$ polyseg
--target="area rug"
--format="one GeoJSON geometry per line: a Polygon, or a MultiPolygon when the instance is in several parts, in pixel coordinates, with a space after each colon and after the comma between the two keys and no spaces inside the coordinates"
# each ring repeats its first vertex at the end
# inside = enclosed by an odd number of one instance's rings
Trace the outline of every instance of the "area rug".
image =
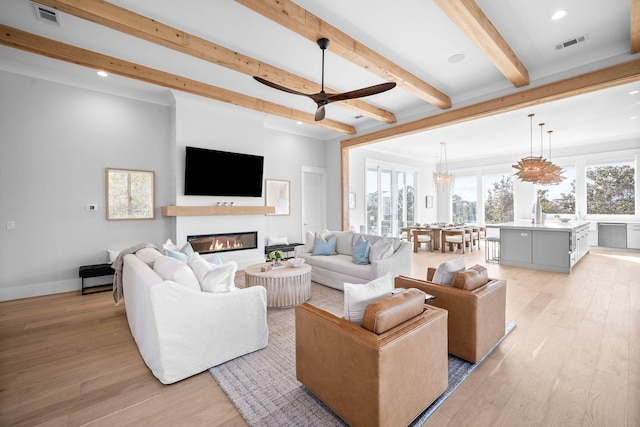
{"type": "MultiPolygon", "coordinates": [[[[250,426],[254,427],[263,426],[342,426],[346,425],[335,413],[297,381],[295,371],[295,322],[294,309],[269,309],[267,315],[269,330],[269,343],[266,348],[235,359],[210,369],[212,375],[250,426]]],[[[420,426],[482,361],[472,364],[449,354],[449,384],[447,390],[410,425],[420,426]]],[[[328,311],[341,316],[343,312],[343,293],[324,286],[312,283],[312,297],[309,302],[328,311]]],[[[507,335],[516,325],[510,322],[507,326],[507,335]]]]}

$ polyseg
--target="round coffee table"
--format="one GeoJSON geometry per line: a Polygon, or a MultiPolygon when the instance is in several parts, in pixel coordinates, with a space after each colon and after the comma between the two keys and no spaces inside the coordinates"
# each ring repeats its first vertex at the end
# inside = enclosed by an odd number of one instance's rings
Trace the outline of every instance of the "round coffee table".
{"type": "Polygon", "coordinates": [[[245,269],[245,286],[265,286],[267,293],[267,307],[272,308],[289,308],[307,301],[311,296],[311,266],[305,264],[296,268],[292,267],[285,261],[282,267],[275,269],[271,269],[271,263],[263,263],[250,266],[245,269]],[[268,267],[267,271],[262,271],[263,267],[268,267]]]}

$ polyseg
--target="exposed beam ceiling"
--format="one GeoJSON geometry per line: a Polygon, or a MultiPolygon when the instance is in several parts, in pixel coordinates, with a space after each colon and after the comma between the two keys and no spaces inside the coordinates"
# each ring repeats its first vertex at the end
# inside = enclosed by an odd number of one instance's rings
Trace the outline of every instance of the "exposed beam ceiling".
{"type": "Polygon", "coordinates": [[[402,136],[485,117],[526,107],[565,98],[631,82],[640,81],[640,58],[625,63],[541,86],[525,90],[509,95],[449,111],[436,115],[345,140],[341,144],[342,148],[354,148],[402,136]]]}
{"type": "Polygon", "coordinates": [[[474,0],[433,0],[449,17],[485,54],[488,58],[514,86],[521,87],[529,84],[529,73],[511,48],[474,0]]]}
{"type": "MultiPolygon", "coordinates": [[[[319,84],[211,42],[107,2],[89,2],[77,0],[43,0],[39,3],[119,31],[216,64],[250,76],[259,76],[287,87],[306,93],[314,93],[319,92],[321,88],[319,84]]],[[[360,100],[356,99],[336,103],[366,116],[388,123],[396,123],[395,114],[360,100]]],[[[326,87],[327,92],[339,92],[326,87]]]]}
{"type": "Polygon", "coordinates": [[[193,80],[116,58],[100,54],[63,43],[55,41],[6,26],[0,24],[0,44],[60,60],[96,69],[101,69],[122,76],[197,95],[251,109],[349,134],[356,134],[355,128],[349,125],[326,119],[317,123],[313,115],[232,91],[193,80]]]}
{"type": "Polygon", "coordinates": [[[631,49],[630,54],[640,53],[640,0],[631,0],[631,36],[630,34],[631,42],[631,49]]]}
{"type": "Polygon", "coordinates": [[[235,0],[239,3],[308,39],[314,42],[324,36],[332,42],[327,49],[388,81],[394,81],[402,88],[422,99],[440,108],[445,109],[451,107],[451,101],[448,96],[391,61],[370,49],[343,32],[297,5],[289,0],[235,0]]]}

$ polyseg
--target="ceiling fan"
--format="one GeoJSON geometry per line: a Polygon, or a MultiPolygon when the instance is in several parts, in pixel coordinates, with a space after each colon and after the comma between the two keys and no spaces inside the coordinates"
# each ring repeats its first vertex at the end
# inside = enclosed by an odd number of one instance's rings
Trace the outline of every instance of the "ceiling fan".
{"type": "Polygon", "coordinates": [[[252,76],[255,80],[263,84],[276,89],[293,94],[306,96],[312,99],[317,105],[317,109],[315,115],[315,121],[322,121],[325,117],[325,105],[332,102],[364,97],[384,92],[397,86],[395,82],[389,82],[347,92],[335,94],[327,94],[324,89],[324,63],[325,51],[330,42],[328,38],[321,38],[316,41],[322,52],[322,75],[321,92],[313,94],[306,94],[280,85],[269,81],[257,76],[252,76]]]}

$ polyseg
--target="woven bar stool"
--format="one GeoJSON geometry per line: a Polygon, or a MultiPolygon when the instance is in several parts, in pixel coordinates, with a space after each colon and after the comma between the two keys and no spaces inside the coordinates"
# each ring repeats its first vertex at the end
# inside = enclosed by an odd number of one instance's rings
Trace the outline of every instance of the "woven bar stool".
{"type": "Polygon", "coordinates": [[[500,259],[500,236],[487,236],[485,239],[485,261],[488,263],[499,263],[500,259]]]}

